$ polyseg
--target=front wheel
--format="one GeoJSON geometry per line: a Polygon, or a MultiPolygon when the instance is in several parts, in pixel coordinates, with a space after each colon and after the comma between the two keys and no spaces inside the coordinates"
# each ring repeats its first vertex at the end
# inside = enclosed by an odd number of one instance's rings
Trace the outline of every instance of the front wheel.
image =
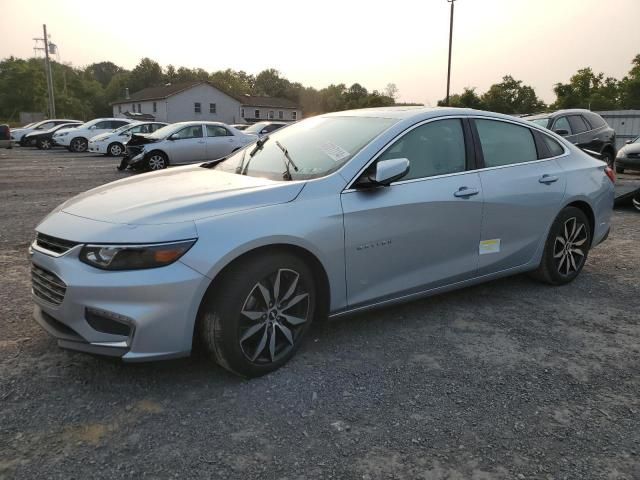
{"type": "Polygon", "coordinates": [[[151,171],[158,171],[168,167],[168,160],[165,154],[161,152],[152,152],[149,156],[147,160],[147,169],[151,171]]]}
{"type": "Polygon", "coordinates": [[[585,264],[591,244],[591,232],[589,220],[583,211],[575,207],[565,207],[556,218],[550,230],[545,246],[540,266],[532,275],[536,278],[552,285],[562,285],[571,282],[578,276],[585,264]]]}
{"type": "Polygon", "coordinates": [[[75,137],[70,143],[70,151],[78,153],[82,153],[86,151],[88,147],[88,143],[86,139],[81,137],[75,137]]]}
{"type": "Polygon", "coordinates": [[[38,141],[36,145],[38,149],[44,150],[48,150],[52,148],[52,143],[50,139],[45,138],[38,140],[38,141]]]}
{"type": "Polygon", "coordinates": [[[114,157],[121,156],[124,152],[124,147],[121,143],[117,142],[114,142],[109,145],[107,149],[107,154],[110,156],[116,156],[114,157]]]}
{"type": "Polygon", "coordinates": [[[247,377],[257,377],[278,369],[292,357],[299,347],[313,319],[316,306],[316,287],[312,270],[299,258],[283,251],[264,255],[255,256],[242,260],[219,280],[219,284],[207,294],[199,322],[201,339],[216,362],[231,372],[247,377]]]}
{"type": "Polygon", "coordinates": [[[601,153],[601,154],[603,158],[603,162],[604,160],[608,166],[611,167],[613,166],[614,158],[613,154],[610,151],[606,150],[601,153]]]}

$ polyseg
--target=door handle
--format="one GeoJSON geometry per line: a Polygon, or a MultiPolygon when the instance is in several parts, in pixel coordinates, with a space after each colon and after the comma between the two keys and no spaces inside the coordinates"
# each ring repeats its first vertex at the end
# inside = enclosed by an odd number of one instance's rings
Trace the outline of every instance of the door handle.
{"type": "Polygon", "coordinates": [[[454,192],[454,196],[460,198],[465,198],[473,196],[479,194],[479,190],[475,189],[471,189],[463,186],[458,191],[454,192]]]}
{"type": "Polygon", "coordinates": [[[543,176],[538,179],[539,183],[550,184],[556,182],[559,178],[556,176],[551,175],[547,174],[544,174],[543,176]]]}

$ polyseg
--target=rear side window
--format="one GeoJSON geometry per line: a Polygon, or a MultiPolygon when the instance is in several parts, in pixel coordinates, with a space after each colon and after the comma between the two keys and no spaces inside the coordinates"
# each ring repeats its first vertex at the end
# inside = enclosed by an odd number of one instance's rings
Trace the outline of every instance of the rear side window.
{"type": "Polygon", "coordinates": [[[116,129],[128,124],[128,122],[118,121],[111,121],[111,128],[116,129]]]}
{"type": "Polygon", "coordinates": [[[584,115],[589,123],[590,123],[593,129],[602,128],[600,127],[607,126],[607,124],[604,119],[597,114],[596,114],[592,112],[586,112],[584,115]]]}
{"type": "Polygon", "coordinates": [[[501,166],[533,161],[538,159],[537,152],[533,135],[530,129],[525,127],[505,122],[491,120],[477,119],[475,121],[483,153],[484,159],[485,167],[492,167],[501,166]]]}
{"type": "Polygon", "coordinates": [[[580,115],[570,115],[568,118],[572,130],[574,134],[578,134],[589,130],[590,129],[580,115]]]}
{"type": "Polygon", "coordinates": [[[541,136],[547,147],[549,151],[551,157],[555,157],[564,154],[564,148],[555,140],[548,136],[543,134],[541,136]]]}
{"type": "Polygon", "coordinates": [[[466,157],[463,128],[460,119],[445,119],[431,122],[420,126],[412,130],[395,142],[380,156],[379,160],[399,158],[407,158],[410,163],[410,170],[402,180],[408,180],[465,171],[466,167],[466,157]]]}
{"type": "Polygon", "coordinates": [[[173,139],[180,139],[199,138],[203,137],[202,126],[198,125],[189,126],[182,129],[172,135],[173,139]]]}

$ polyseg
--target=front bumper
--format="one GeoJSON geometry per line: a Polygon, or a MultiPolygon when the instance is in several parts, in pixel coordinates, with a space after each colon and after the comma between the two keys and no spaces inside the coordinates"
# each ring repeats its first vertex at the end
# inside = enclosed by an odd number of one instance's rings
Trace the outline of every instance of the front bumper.
{"type": "Polygon", "coordinates": [[[106,154],[107,152],[107,143],[105,142],[95,142],[90,140],[88,143],[88,151],[94,153],[106,154]]]}
{"type": "Polygon", "coordinates": [[[64,135],[66,136],[58,137],[54,136],[52,139],[54,144],[60,146],[68,147],[70,145],[70,141],[71,139],[69,135],[64,135]]]}
{"type": "Polygon", "coordinates": [[[63,282],[66,287],[59,302],[44,298],[42,291],[42,276],[33,278],[40,281],[40,286],[34,283],[32,297],[36,305],[34,315],[35,320],[49,333],[56,338],[60,347],[95,354],[120,357],[125,361],[141,361],[165,359],[185,356],[190,353],[195,321],[200,302],[209,284],[207,278],[179,261],[168,266],[155,269],[124,271],[103,271],[80,262],[78,255],[82,245],[77,245],[61,256],[51,256],[34,244],[30,248],[32,264],[37,267],[36,271],[55,275],[50,278],[63,282]],[[115,333],[108,322],[115,319],[122,328],[120,333],[115,333]],[[106,321],[109,328],[95,321],[96,315],[106,321]]]}
{"type": "Polygon", "coordinates": [[[640,169],[640,157],[619,157],[615,159],[615,164],[623,168],[636,169],[640,169]]]}

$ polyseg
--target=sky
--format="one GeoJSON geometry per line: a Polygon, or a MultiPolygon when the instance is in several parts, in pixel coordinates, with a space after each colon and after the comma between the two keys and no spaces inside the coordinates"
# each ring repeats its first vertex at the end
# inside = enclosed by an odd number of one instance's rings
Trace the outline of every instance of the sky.
{"type": "MultiPolygon", "coordinates": [[[[369,90],[383,90],[388,83],[396,83],[400,101],[420,102],[432,107],[445,96],[450,4],[445,0],[396,0],[392,1],[328,0],[223,1],[219,0],[160,1],[22,0],[0,0],[0,58],[33,56],[34,37],[42,37],[42,23],[46,23],[52,42],[59,46],[59,60],[77,66],[108,60],[131,70],[142,57],[150,57],[161,64],[215,70],[230,68],[256,74],[264,68],[276,68],[290,80],[318,88],[334,83],[360,83],[369,90]]],[[[640,51],[640,0],[455,0],[451,92],[461,92],[464,87],[476,87],[480,94],[509,74],[529,85],[547,102],[554,101],[553,84],[567,81],[579,68],[588,67],[619,79],[629,71],[631,61],[640,51]]]]}

